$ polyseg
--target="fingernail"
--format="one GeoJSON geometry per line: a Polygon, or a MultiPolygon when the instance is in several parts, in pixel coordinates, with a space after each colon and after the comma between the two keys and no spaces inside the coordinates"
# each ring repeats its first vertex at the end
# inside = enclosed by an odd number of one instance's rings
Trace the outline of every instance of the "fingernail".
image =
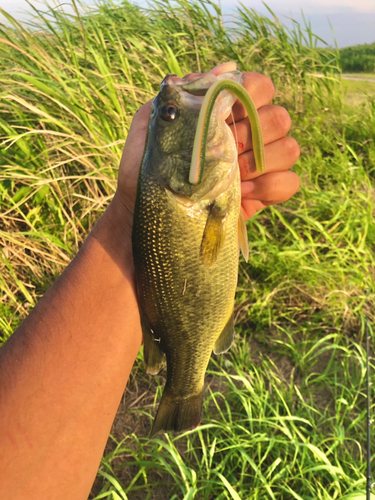
{"type": "Polygon", "coordinates": [[[241,190],[243,195],[249,194],[253,192],[255,187],[255,183],[252,181],[243,181],[241,184],[241,190]]]}

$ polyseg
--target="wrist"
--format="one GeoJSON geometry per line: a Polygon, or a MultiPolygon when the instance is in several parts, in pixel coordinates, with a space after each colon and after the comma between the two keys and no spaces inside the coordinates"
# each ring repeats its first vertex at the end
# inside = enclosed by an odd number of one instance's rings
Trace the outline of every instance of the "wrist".
{"type": "Polygon", "coordinates": [[[125,276],[130,277],[134,280],[134,270],[132,248],[132,241],[131,237],[133,218],[133,210],[123,202],[117,191],[106,211],[97,223],[90,234],[90,238],[95,239],[118,265],[125,276]]]}

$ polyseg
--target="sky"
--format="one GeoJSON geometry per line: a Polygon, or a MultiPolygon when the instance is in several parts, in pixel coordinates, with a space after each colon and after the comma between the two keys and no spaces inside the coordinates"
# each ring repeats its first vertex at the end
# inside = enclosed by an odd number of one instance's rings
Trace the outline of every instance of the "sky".
{"type": "MultiPolygon", "coordinates": [[[[267,0],[267,5],[271,8],[284,24],[288,26],[292,26],[291,17],[303,25],[302,10],[306,19],[310,21],[313,32],[333,47],[336,41],[340,48],[352,45],[375,42],[375,0],[267,0]],[[333,35],[330,22],[334,31],[333,35]]],[[[0,6],[17,19],[27,19],[28,13],[32,11],[25,0],[0,0],[0,6]]],[[[247,8],[252,8],[263,14],[269,15],[261,0],[241,0],[247,8]]],[[[239,3],[237,0],[221,0],[221,4],[224,14],[229,15],[239,3]]],[[[94,0],[84,0],[84,3],[92,4],[94,0]]],[[[57,3],[70,3],[70,0],[62,0],[57,3]]],[[[139,0],[134,3],[143,4],[146,0],[139,0]]],[[[42,5],[33,0],[29,0],[36,5],[42,5]]]]}
{"type": "MultiPolygon", "coordinates": [[[[292,26],[291,17],[303,25],[303,14],[311,23],[313,33],[317,35],[324,40],[331,46],[335,46],[335,40],[340,48],[353,45],[375,42],[375,0],[267,0],[267,4],[286,26],[292,26]],[[333,36],[331,25],[334,31],[333,36]]],[[[242,0],[243,4],[266,15],[267,11],[261,0],[242,0]]],[[[221,4],[224,11],[233,7],[236,2],[232,0],[222,0],[221,4]]]]}

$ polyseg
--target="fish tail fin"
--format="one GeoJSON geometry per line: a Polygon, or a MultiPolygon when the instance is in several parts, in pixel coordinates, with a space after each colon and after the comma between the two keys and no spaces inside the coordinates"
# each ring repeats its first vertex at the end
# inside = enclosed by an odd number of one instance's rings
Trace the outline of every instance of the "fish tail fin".
{"type": "Polygon", "coordinates": [[[179,432],[197,427],[201,421],[203,398],[203,391],[186,398],[180,398],[172,397],[165,389],[153,424],[150,437],[154,436],[158,431],[175,431],[179,432]]]}

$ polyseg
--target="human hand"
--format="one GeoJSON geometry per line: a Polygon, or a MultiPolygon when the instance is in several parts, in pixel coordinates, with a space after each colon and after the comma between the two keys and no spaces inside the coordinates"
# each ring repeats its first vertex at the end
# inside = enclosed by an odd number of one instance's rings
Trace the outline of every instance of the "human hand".
{"type": "MultiPolygon", "coordinates": [[[[265,173],[261,174],[256,169],[251,140],[251,131],[246,112],[242,104],[238,100],[233,107],[233,115],[236,131],[231,117],[227,120],[237,140],[242,184],[242,203],[245,219],[252,217],[256,212],[270,205],[283,202],[293,196],[299,187],[299,179],[297,175],[289,170],[298,159],[300,152],[298,144],[294,139],[286,136],[290,129],[291,119],[285,108],[269,104],[274,96],[275,90],[271,80],[266,76],[255,73],[244,72],[243,77],[243,86],[249,92],[258,110],[265,147],[265,173]]],[[[133,120],[124,149],[120,165],[118,189],[117,193],[132,220],[139,170],[145,146],[150,111],[153,99],[137,110],[133,120]]],[[[236,70],[236,63],[229,62],[216,67],[212,71],[215,75],[236,70]]],[[[196,74],[190,74],[186,78],[198,76],[196,74]]]]}
{"type": "MultiPolygon", "coordinates": [[[[265,147],[265,173],[258,172],[256,168],[252,146],[250,124],[244,107],[238,100],[233,107],[233,119],[231,115],[227,120],[237,141],[238,153],[238,159],[241,175],[242,206],[246,220],[253,216],[258,211],[270,205],[284,202],[294,195],[299,188],[299,176],[289,170],[299,158],[300,150],[297,140],[286,136],[291,126],[291,120],[289,114],[285,108],[270,104],[275,94],[275,89],[273,83],[268,77],[257,73],[243,72],[243,86],[251,96],[258,111],[265,147]],[[233,124],[234,117],[235,129],[233,124]]],[[[229,61],[211,70],[216,75],[226,72],[234,71],[236,67],[235,63],[229,61]]]]}

